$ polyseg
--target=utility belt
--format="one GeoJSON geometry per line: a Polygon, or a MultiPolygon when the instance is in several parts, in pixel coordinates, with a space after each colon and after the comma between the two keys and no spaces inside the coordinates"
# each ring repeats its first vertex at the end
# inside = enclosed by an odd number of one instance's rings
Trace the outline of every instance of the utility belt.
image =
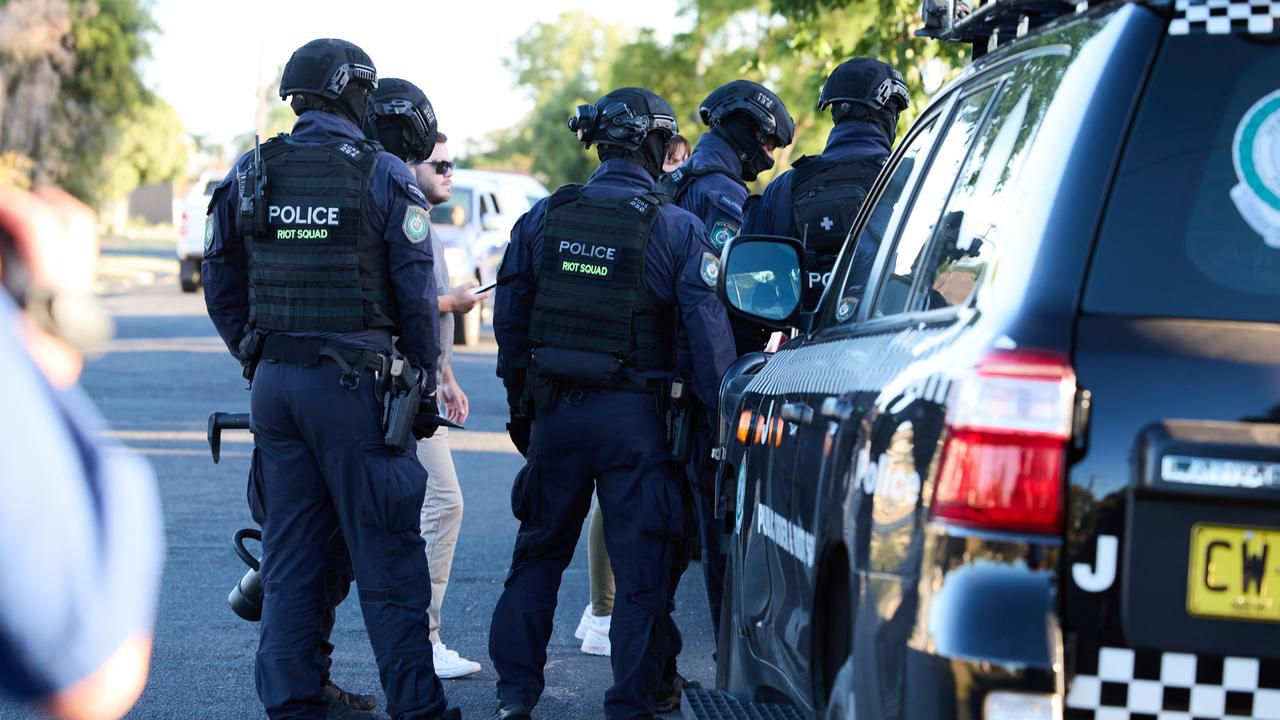
{"type": "Polygon", "coordinates": [[[269,362],[283,362],[310,367],[316,365],[323,359],[330,359],[343,370],[338,383],[347,390],[355,390],[360,387],[363,373],[370,370],[374,375],[374,392],[379,398],[382,410],[380,420],[386,446],[407,450],[412,449],[415,441],[412,431],[424,389],[425,373],[408,362],[404,357],[365,348],[357,348],[333,343],[322,339],[273,334],[267,334],[261,344],[259,359],[269,362]]]}
{"type": "Polygon", "coordinates": [[[683,464],[688,461],[692,442],[693,426],[692,400],[687,376],[650,377],[624,366],[617,357],[604,353],[541,347],[533,350],[530,357],[523,412],[535,411],[546,414],[552,411],[560,397],[591,391],[627,392],[654,395],[656,402],[656,412],[666,425],[666,440],[673,460],[683,464]]]}

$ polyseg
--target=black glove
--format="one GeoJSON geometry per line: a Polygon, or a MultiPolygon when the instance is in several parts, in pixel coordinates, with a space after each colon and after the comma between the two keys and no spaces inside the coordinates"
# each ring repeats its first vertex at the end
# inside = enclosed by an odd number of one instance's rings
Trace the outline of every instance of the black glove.
{"type": "Polygon", "coordinates": [[[436,431],[439,426],[439,407],[435,393],[431,395],[421,397],[417,413],[415,417],[412,431],[415,438],[420,440],[431,437],[436,431]]]}
{"type": "Polygon", "coordinates": [[[524,415],[513,413],[510,418],[510,422],[506,425],[510,438],[522,456],[527,457],[530,442],[531,432],[531,419],[524,415]]]}

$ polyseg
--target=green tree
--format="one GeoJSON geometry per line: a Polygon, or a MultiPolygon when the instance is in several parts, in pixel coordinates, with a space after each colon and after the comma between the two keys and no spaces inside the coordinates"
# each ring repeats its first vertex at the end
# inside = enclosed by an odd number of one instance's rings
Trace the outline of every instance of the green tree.
{"type": "Polygon", "coordinates": [[[30,181],[58,184],[93,205],[127,193],[135,180],[163,179],[169,169],[185,161],[182,131],[171,111],[143,86],[137,64],[150,53],[149,37],[156,29],[147,0],[9,0],[0,3],[0,153],[23,159],[30,181]],[[127,155],[122,149],[137,134],[135,123],[149,129],[145,143],[135,143],[127,155]],[[120,170],[113,165],[126,160],[134,170],[120,170]]]}
{"type": "Polygon", "coordinates": [[[596,164],[594,152],[585,151],[566,128],[566,120],[577,105],[594,102],[602,92],[602,86],[619,48],[625,40],[624,31],[580,12],[566,12],[553,22],[538,23],[517,41],[514,56],[505,63],[515,74],[518,85],[529,94],[534,106],[520,123],[491,137],[492,149],[469,157],[468,164],[478,167],[502,167],[529,171],[550,187],[584,181],[596,164]]]}
{"type": "Polygon", "coordinates": [[[532,30],[517,48],[516,60],[511,63],[518,85],[531,91],[536,108],[523,122],[497,135],[494,149],[478,160],[492,165],[526,163],[553,185],[567,180],[582,181],[592,164],[589,158],[580,164],[561,164],[579,155],[571,135],[561,131],[564,119],[577,101],[590,101],[599,91],[627,84],[651,88],[673,105],[683,134],[694,143],[704,129],[698,118],[698,104],[711,90],[732,79],[745,78],[765,84],[781,96],[797,123],[797,141],[779,152],[774,170],[759,177],[757,190],[790,165],[793,158],[822,151],[830,124],[829,116],[816,110],[817,95],[826,76],[843,60],[860,54],[881,59],[902,70],[913,95],[912,105],[899,121],[902,130],[926,107],[925,68],[936,62],[955,69],[962,59],[961,47],[915,37],[914,31],[922,26],[915,0],[684,0],[680,13],[691,18],[691,29],[662,42],[651,29],[633,33],[613,51],[598,51],[585,63],[582,54],[563,50],[566,46],[554,27],[532,30]]]}

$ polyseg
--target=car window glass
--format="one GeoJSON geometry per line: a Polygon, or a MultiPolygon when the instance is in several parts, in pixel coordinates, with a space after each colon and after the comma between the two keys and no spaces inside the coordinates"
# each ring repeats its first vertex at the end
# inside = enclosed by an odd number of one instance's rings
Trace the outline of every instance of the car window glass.
{"type": "Polygon", "coordinates": [[[1169,37],[1156,62],[1122,156],[1085,290],[1085,312],[1132,316],[1280,322],[1280,55],[1275,44],[1240,36],[1192,35],[1169,37]]]}
{"type": "Polygon", "coordinates": [[[870,317],[875,318],[902,313],[909,308],[912,286],[927,259],[923,254],[935,230],[942,221],[942,209],[957,178],[986,107],[994,91],[990,86],[961,99],[951,123],[941,141],[913,203],[908,211],[896,244],[886,259],[874,309],[870,317]]]}
{"type": "Polygon", "coordinates": [[[915,179],[925,166],[922,155],[931,144],[938,121],[934,117],[912,139],[892,172],[855,244],[845,247],[848,258],[842,271],[843,280],[839,285],[841,292],[833,310],[828,311],[828,324],[845,324],[854,318],[857,305],[862,295],[881,240],[887,233],[891,234],[900,222],[906,202],[903,190],[915,184],[915,179]]]}
{"type": "Polygon", "coordinates": [[[470,219],[472,203],[472,193],[470,189],[454,185],[452,189],[452,195],[449,201],[432,207],[430,211],[430,217],[432,222],[439,225],[462,227],[466,226],[470,219]]]}
{"type": "Polygon", "coordinates": [[[928,273],[920,277],[910,310],[927,310],[967,304],[1000,246],[1002,225],[1007,225],[1017,204],[1013,196],[1032,140],[1053,93],[1044,91],[1045,86],[1056,87],[1055,72],[1067,65],[1060,56],[1046,56],[1031,61],[1002,88],[966,162],[937,225],[924,267],[928,273]]]}

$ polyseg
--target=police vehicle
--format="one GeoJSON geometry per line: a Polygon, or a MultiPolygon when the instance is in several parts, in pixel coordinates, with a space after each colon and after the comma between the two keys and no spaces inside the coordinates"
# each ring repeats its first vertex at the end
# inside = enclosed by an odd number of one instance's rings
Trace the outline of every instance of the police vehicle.
{"type": "Polygon", "coordinates": [[[926,35],[974,43],[976,60],[932,102],[900,144],[873,187],[816,312],[799,312],[804,255],[795,240],[743,235],[724,249],[719,283],[731,312],[799,330],[777,353],[742,358],[722,381],[718,492],[728,567],[719,641],[717,691],[689,691],[686,717],[967,718],[1280,718],[1280,34],[1280,5],[1274,0],[1192,0],[1064,4],[1050,0],[1005,0],[977,6],[927,0],[926,35]],[[879,242],[870,276],[850,273],[856,243],[879,242]],[[889,203],[893,211],[882,228],[867,222],[874,208],[889,203]]]}

